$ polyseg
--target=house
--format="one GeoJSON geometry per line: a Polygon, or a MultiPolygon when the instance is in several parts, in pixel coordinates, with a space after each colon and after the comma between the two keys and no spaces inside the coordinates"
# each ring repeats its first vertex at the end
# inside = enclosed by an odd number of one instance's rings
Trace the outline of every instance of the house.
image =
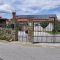
{"type": "Polygon", "coordinates": [[[8,20],[8,19],[0,17],[0,28],[5,28],[6,27],[6,23],[8,20]]]}
{"type": "Polygon", "coordinates": [[[57,20],[57,16],[54,14],[42,15],[16,15],[16,13],[14,12],[11,14],[13,15],[13,19],[17,18],[16,19],[16,20],[18,23],[18,25],[19,23],[21,27],[21,23],[23,25],[25,25],[22,27],[26,28],[24,27],[26,25],[30,24],[29,23],[29,22],[34,23],[34,31],[42,31],[44,29],[40,26],[40,22],[49,22],[49,24],[46,28],[46,31],[52,31],[54,28],[54,24],[57,20]],[[36,27],[36,25],[37,25],[37,26],[36,27]]]}
{"type": "MultiPolygon", "coordinates": [[[[57,30],[57,26],[56,26],[57,22],[58,22],[57,17],[55,14],[48,14],[48,15],[16,15],[16,13],[14,12],[12,13],[12,18],[11,21],[12,21],[12,24],[15,24],[14,27],[16,31],[15,37],[16,36],[16,38],[15,38],[17,40],[25,41],[25,40],[28,41],[29,40],[30,43],[31,41],[37,42],[38,41],[39,42],[39,41],[42,42],[43,41],[43,42],[46,42],[47,40],[49,40],[49,42],[52,42],[52,39],[55,37],[52,37],[53,35],[48,33],[48,31],[56,31],[57,30]],[[43,33],[43,27],[41,26],[41,23],[43,23],[44,22],[44,24],[47,22],[49,24],[44,28],[45,29],[43,33]],[[16,26],[16,24],[19,25],[19,29],[21,30],[19,32],[16,26]],[[32,37],[33,37],[33,40],[32,40],[32,37]],[[26,33],[28,33],[27,35],[26,33]],[[17,36],[19,37],[17,38],[17,36]],[[25,39],[25,38],[27,38],[25,39]],[[46,38],[48,38],[46,39],[46,38]],[[35,32],[36,31],[36,32],[35,32]],[[40,31],[41,31],[41,32],[40,31]],[[17,38],[17,39],[16,38],[17,38]],[[51,39],[52,38],[52,39],[51,39]],[[36,40],[36,41],[35,41],[36,40]]],[[[54,41],[54,40],[53,41],[54,41]]]]}

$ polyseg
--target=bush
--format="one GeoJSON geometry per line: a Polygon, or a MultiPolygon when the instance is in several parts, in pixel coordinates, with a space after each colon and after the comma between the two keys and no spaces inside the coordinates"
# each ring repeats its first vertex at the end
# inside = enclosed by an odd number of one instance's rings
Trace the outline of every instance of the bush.
{"type": "Polygon", "coordinates": [[[0,40],[12,41],[13,39],[11,34],[11,30],[7,30],[6,32],[6,29],[2,29],[1,31],[0,29],[0,40]]]}

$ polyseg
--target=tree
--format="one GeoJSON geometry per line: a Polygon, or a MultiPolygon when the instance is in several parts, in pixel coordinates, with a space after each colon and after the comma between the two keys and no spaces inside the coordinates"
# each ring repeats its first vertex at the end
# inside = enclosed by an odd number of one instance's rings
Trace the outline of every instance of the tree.
{"type": "Polygon", "coordinates": [[[43,30],[47,27],[49,23],[47,22],[41,22],[40,25],[43,29],[43,30]]]}

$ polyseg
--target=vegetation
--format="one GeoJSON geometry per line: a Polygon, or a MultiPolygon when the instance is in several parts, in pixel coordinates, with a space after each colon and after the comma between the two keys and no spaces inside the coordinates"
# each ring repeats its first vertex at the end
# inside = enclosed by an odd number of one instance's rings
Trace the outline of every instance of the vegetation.
{"type": "Polygon", "coordinates": [[[42,28],[46,28],[47,27],[49,23],[47,22],[41,22],[40,25],[42,28]]]}
{"type": "Polygon", "coordinates": [[[60,32],[54,32],[50,31],[46,33],[53,34],[60,34],[60,32]]]}
{"type": "Polygon", "coordinates": [[[0,29],[0,40],[4,40],[9,41],[13,40],[13,36],[12,38],[13,35],[11,34],[11,30],[6,30],[6,28],[4,29],[0,29]]]}
{"type": "Polygon", "coordinates": [[[48,25],[50,23],[46,22],[41,22],[40,25],[43,29],[43,32],[44,30],[48,25]]]}

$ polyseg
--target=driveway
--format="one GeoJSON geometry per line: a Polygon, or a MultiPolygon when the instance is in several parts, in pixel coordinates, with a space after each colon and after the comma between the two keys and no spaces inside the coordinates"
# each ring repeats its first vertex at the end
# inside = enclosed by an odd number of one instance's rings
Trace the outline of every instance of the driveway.
{"type": "Polygon", "coordinates": [[[42,48],[40,47],[41,48],[36,48],[32,47],[34,48],[22,47],[21,45],[12,43],[0,43],[0,58],[2,58],[4,60],[60,60],[60,48],[42,48]]]}

